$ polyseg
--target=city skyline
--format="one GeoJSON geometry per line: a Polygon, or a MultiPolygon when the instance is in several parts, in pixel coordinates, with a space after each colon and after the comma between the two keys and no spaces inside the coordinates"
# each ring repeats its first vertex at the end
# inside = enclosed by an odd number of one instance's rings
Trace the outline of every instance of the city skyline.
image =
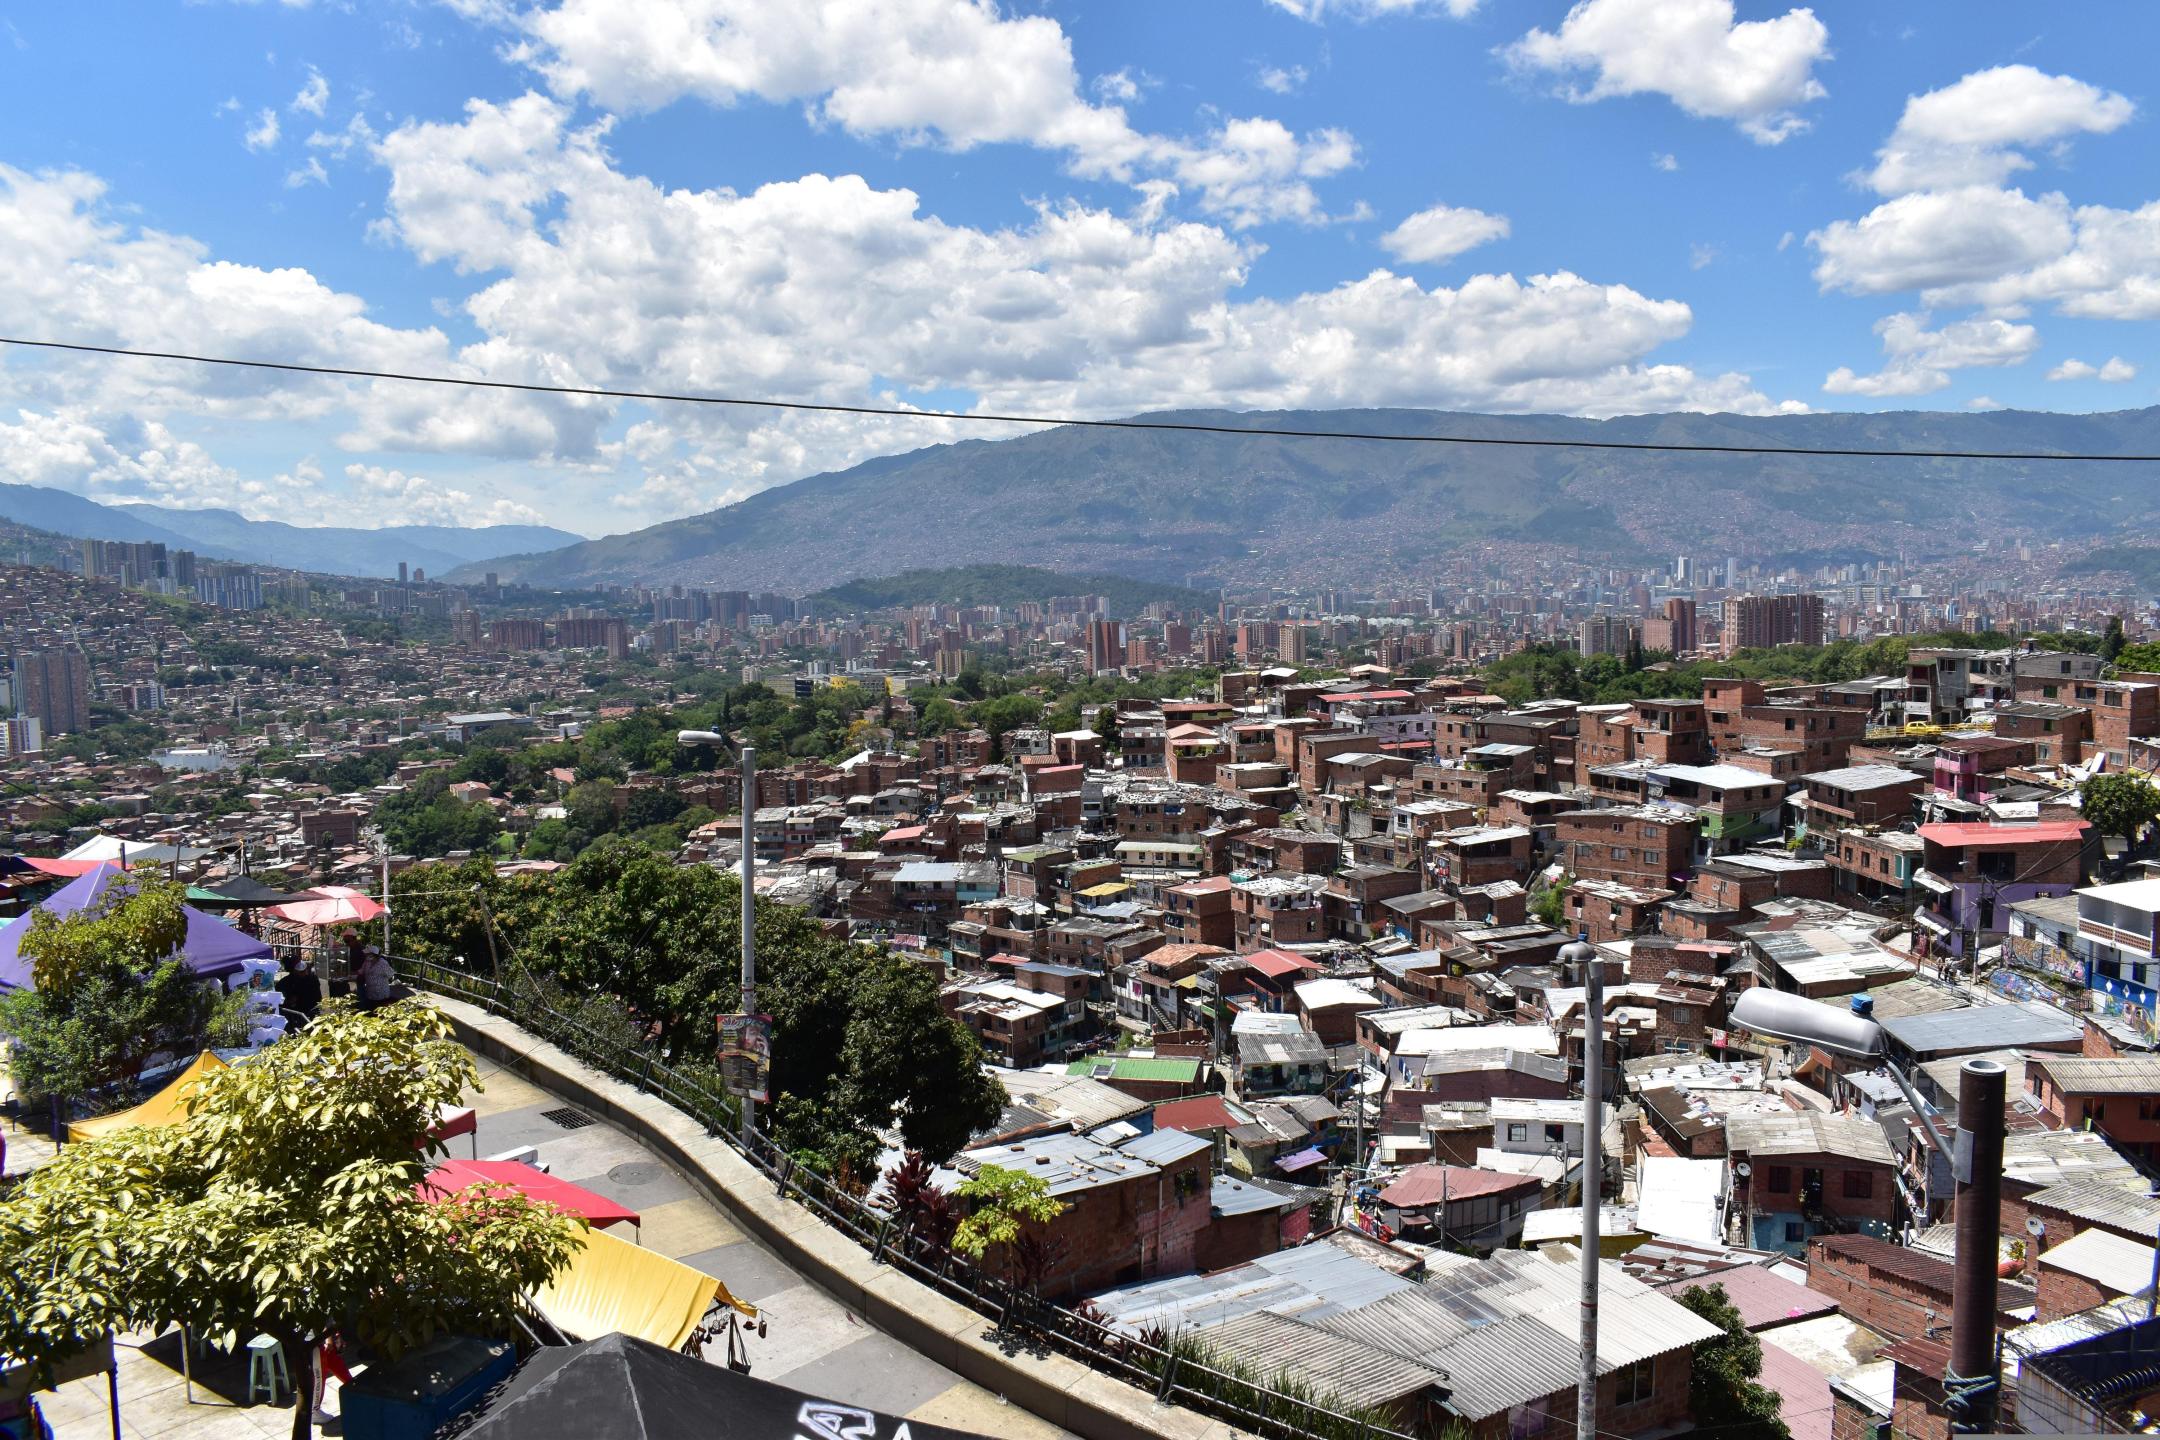
{"type": "MultiPolygon", "coordinates": [[[[1598,415],[1679,409],[2130,409],[2152,400],[2144,319],[2159,269],[2134,38],[2154,23],[2138,10],[2035,34],[2021,9],[1917,5],[1892,16],[1727,3],[1539,5],[1259,3],[1223,10],[1048,12],[926,0],[854,24],[839,12],[657,3],[599,9],[575,1],[354,13],[314,5],[145,7],[132,38],[83,80],[87,35],[66,13],[13,15],[0,39],[0,225],[27,261],[1,316],[14,335],[572,384],[666,385],[800,399],[1115,416],[1171,406],[1397,405],[1598,415]]],[[[0,373],[14,480],[303,523],[555,522],[592,535],[710,509],[774,483],[963,434],[945,422],[689,415],[641,407],[188,372],[167,365],[7,355],[0,373]]]]}

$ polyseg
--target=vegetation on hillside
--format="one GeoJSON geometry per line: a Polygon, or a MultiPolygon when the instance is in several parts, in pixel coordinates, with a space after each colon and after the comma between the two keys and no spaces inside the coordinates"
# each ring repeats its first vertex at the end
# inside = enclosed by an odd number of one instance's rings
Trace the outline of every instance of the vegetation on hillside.
{"type": "MultiPolygon", "coordinates": [[[[672,1063],[707,1061],[714,1051],[714,1016],[740,1008],[739,886],[734,876],[703,866],[682,867],[638,844],[612,837],[598,840],[562,872],[502,878],[486,860],[412,867],[392,880],[401,953],[440,963],[538,977],[574,1000],[603,996],[622,1005],[653,1054],[672,1063]]],[[[756,910],[760,1008],[774,1019],[772,1126],[785,1144],[829,1167],[874,1174],[882,1131],[896,1126],[908,1145],[942,1161],[1001,1113],[1004,1091],[982,1071],[982,1050],[970,1031],[941,1012],[935,973],[889,953],[831,938],[799,908],[759,903],[756,910]]]]}
{"type": "Polygon", "coordinates": [[[960,567],[910,570],[890,577],[856,579],[808,597],[808,604],[820,614],[859,612],[916,605],[951,604],[964,606],[1007,605],[1081,595],[1101,595],[1111,616],[1135,615],[1151,604],[1166,604],[1186,610],[1213,610],[1216,600],[1212,594],[1179,586],[1103,574],[1070,574],[1034,567],[1010,565],[977,565],[960,567]]]}

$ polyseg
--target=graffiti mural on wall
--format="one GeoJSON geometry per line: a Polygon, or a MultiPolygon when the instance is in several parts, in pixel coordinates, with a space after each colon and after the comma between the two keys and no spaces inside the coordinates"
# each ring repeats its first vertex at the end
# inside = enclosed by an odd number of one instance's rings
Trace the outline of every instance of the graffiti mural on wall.
{"type": "Polygon", "coordinates": [[[2024,969],[2045,972],[2079,984],[2084,981],[2084,961],[2070,952],[2036,937],[2009,935],[2002,942],[2003,956],[2012,964],[2024,969]]]}

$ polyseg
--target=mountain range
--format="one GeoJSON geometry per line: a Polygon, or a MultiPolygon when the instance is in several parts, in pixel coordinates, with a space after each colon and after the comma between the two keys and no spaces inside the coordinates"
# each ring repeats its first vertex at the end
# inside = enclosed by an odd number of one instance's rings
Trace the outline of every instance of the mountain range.
{"type": "Polygon", "coordinates": [[[2160,407],[2087,416],[2031,412],[1837,414],[1767,417],[1676,412],[1601,420],[1403,410],[1163,413],[1146,419],[1238,427],[1238,435],[1062,426],[1004,440],[972,440],[882,458],[776,487],[721,509],[547,552],[490,560],[486,569],[547,585],[674,583],[806,593],[857,579],[960,564],[1013,564],[1206,585],[1240,580],[1340,584],[1418,575],[1449,555],[1487,545],[1538,544],[1621,561],[1675,553],[1809,556],[1942,555],[2011,533],[2038,539],[2135,536],[2160,526],[2160,493],[2146,465],[1568,449],[1519,442],[1586,440],[1639,444],[2153,455],[2160,452],[2160,407]],[[1317,429],[1519,443],[1465,445],[1298,437],[1275,432],[1317,429]]]}
{"type": "Polygon", "coordinates": [[[370,529],[296,526],[276,521],[253,520],[225,509],[187,509],[142,503],[104,504],[55,488],[0,483],[0,519],[62,535],[110,540],[158,542],[208,558],[269,564],[324,574],[373,577],[394,576],[401,561],[439,576],[463,564],[483,564],[498,556],[575,544],[583,537],[548,526],[507,525],[473,528],[415,525],[370,529]]]}

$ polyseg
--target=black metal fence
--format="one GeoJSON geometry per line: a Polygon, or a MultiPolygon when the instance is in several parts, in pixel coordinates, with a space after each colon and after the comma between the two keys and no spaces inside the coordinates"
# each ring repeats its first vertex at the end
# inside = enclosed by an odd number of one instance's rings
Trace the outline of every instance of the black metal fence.
{"type": "Polygon", "coordinates": [[[1371,1415],[1344,1413],[1262,1377],[1234,1373],[1195,1355],[1197,1347],[1172,1341],[1160,1346],[1118,1333],[1080,1314],[1051,1304],[960,1256],[926,1245],[910,1234],[893,1213],[800,1163],[760,1131],[746,1145],[738,1133],[738,1108],[733,1098],[661,1061],[626,1017],[614,1025],[602,1017],[566,1013],[539,982],[494,979],[432,962],[393,958],[395,973],[411,988],[459,1000],[510,1020],[605,1074],[665,1100],[737,1151],[788,1199],[803,1205],[884,1263],[996,1322],[1003,1342],[1036,1354],[1058,1353],[1157,1396],[1276,1440],[1412,1440],[1371,1415]]]}

